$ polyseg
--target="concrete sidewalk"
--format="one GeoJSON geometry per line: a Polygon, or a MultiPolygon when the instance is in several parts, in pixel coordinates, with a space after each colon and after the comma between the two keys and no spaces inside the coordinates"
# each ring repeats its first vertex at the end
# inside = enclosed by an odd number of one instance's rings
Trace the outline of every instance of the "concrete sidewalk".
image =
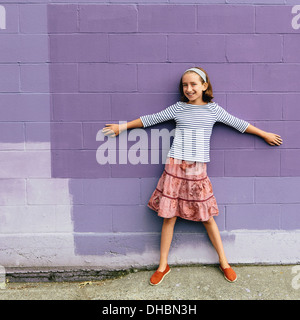
{"type": "Polygon", "coordinates": [[[226,281],[217,266],[207,265],[196,266],[171,266],[171,272],[158,287],[149,285],[149,279],[154,271],[135,271],[119,278],[97,281],[71,282],[7,283],[4,289],[0,289],[0,300],[50,300],[155,300],[300,300],[300,266],[287,265],[257,266],[252,265],[248,266],[240,265],[234,267],[239,279],[234,284],[226,281]]]}

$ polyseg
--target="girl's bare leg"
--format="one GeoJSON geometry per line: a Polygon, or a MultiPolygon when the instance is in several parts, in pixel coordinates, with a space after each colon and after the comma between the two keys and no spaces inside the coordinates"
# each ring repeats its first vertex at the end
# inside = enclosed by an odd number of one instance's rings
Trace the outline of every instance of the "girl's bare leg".
{"type": "Polygon", "coordinates": [[[160,261],[159,266],[157,270],[163,272],[165,269],[167,265],[168,261],[168,257],[170,246],[172,241],[174,228],[177,217],[172,217],[174,218],[164,218],[161,234],[160,256],[160,261]]]}
{"type": "Polygon", "coordinates": [[[219,261],[222,268],[228,268],[229,266],[228,262],[226,258],[221,238],[219,230],[217,225],[213,217],[211,217],[208,221],[204,221],[203,223],[207,231],[209,237],[213,245],[216,250],[219,257],[219,261]]]}

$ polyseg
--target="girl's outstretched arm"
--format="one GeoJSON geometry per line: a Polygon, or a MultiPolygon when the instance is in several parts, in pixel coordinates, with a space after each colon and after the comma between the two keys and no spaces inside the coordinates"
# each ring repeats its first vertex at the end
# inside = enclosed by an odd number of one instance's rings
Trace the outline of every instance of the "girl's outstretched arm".
{"type": "Polygon", "coordinates": [[[137,119],[126,123],[118,124],[106,124],[106,127],[102,129],[102,132],[105,134],[103,135],[107,135],[111,137],[115,137],[121,133],[123,131],[130,129],[143,127],[143,124],[140,118],[137,119]]]}
{"type": "Polygon", "coordinates": [[[278,145],[277,146],[281,145],[283,141],[280,135],[264,131],[250,124],[249,125],[245,131],[245,132],[259,136],[265,140],[269,145],[274,146],[278,145]]]}

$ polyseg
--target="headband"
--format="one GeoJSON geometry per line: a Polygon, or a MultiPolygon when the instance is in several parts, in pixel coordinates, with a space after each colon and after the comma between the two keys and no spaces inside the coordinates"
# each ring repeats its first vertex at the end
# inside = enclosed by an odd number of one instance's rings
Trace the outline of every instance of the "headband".
{"type": "Polygon", "coordinates": [[[187,70],[183,73],[189,72],[187,71],[192,71],[198,74],[204,81],[205,83],[206,81],[206,77],[205,73],[201,70],[196,68],[191,68],[187,70]]]}

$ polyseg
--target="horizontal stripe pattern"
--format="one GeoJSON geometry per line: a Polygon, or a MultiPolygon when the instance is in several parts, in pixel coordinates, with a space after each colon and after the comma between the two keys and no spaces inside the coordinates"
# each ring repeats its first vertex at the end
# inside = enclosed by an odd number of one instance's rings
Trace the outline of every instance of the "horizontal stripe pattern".
{"type": "Polygon", "coordinates": [[[168,157],[189,161],[210,162],[210,140],[213,126],[217,122],[221,122],[234,128],[242,133],[244,133],[247,128],[249,123],[230,114],[224,109],[216,103],[212,102],[205,105],[194,105],[183,102],[178,102],[157,113],[143,116],[140,117],[144,127],[152,126],[165,121],[174,120],[176,124],[175,134],[173,142],[169,152],[168,157]]]}

